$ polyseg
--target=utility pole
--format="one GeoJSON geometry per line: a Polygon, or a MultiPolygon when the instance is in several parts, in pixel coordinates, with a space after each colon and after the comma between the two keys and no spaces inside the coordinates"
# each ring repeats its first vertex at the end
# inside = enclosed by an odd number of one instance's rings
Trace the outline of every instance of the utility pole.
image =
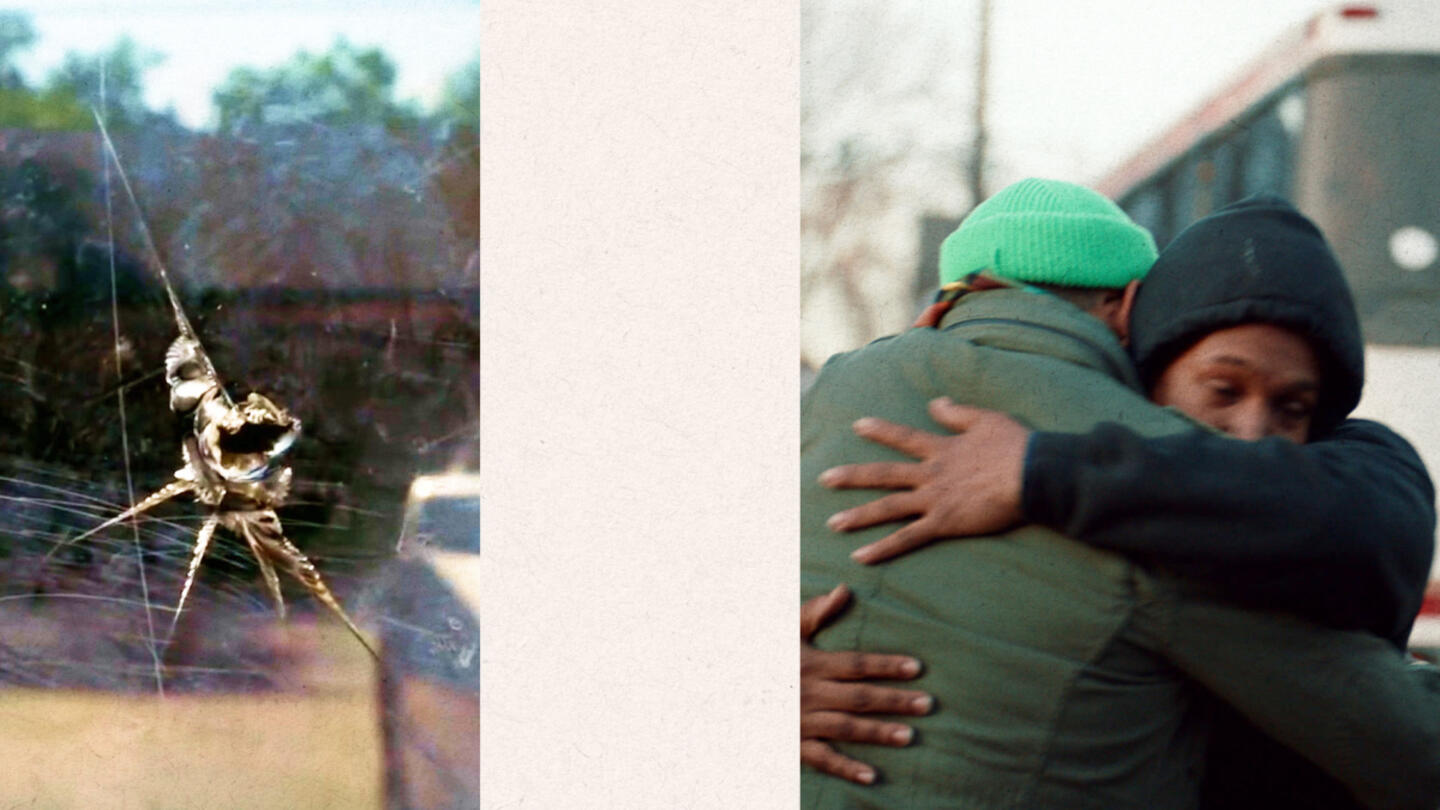
{"type": "Polygon", "coordinates": [[[972,208],[985,199],[984,167],[986,160],[987,132],[985,115],[987,106],[990,28],[992,12],[992,0],[980,0],[979,42],[974,123],[975,129],[969,176],[972,208]]]}

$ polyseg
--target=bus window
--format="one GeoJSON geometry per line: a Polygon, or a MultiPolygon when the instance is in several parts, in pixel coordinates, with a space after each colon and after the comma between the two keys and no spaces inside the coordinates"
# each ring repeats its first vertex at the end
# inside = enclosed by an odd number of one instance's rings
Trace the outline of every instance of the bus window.
{"type": "Polygon", "coordinates": [[[1169,234],[1177,234],[1195,220],[1197,197],[1203,185],[1198,182],[1198,162],[1193,152],[1179,164],[1171,175],[1168,227],[1169,234]]]}
{"type": "Polygon", "coordinates": [[[1150,230],[1156,242],[1157,247],[1163,248],[1177,231],[1173,227],[1175,206],[1174,187],[1174,170],[1159,175],[1146,185],[1142,194],[1144,199],[1140,206],[1143,210],[1141,217],[1132,216],[1136,222],[1150,230]]]}
{"type": "Polygon", "coordinates": [[[1151,232],[1158,244],[1163,244],[1161,232],[1165,221],[1163,197],[1159,188],[1154,185],[1148,185],[1129,196],[1122,206],[1134,221],[1151,232]]]}
{"type": "Polygon", "coordinates": [[[1246,147],[1241,174],[1241,196],[1262,193],[1291,197],[1291,183],[1300,125],[1303,121],[1303,102],[1296,90],[1268,107],[1244,127],[1247,131],[1246,147]]]}
{"type": "Polygon", "coordinates": [[[1434,204],[1440,179],[1440,132],[1430,114],[1440,103],[1440,55],[1383,54],[1333,58],[1319,63],[1308,76],[1306,135],[1297,163],[1296,202],[1321,226],[1334,247],[1351,282],[1367,343],[1412,346],[1440,346],[1440,271],[1430,247],[1440,233],[1440,209],[1434,204]]]}
{"type": "Polygon", "coordinates": [[[1238,186],[1240,147],[1234,137],[1219,142],[1211,153],[1211,190],[1212,210],[1218,209],[1238,200],[1241,196],[1238,186]]]}
{"type": "Polygon", "coordinates": [[[1217,203],[1218,196],[1215,185],[1216,177],[1215,165],[1212,155],[1207,152],[1200,155],[1194,165],[1194,181],[1196,192],[1191,209],[1192,221],[1207,216],[1224,202],[1217,203]]]}

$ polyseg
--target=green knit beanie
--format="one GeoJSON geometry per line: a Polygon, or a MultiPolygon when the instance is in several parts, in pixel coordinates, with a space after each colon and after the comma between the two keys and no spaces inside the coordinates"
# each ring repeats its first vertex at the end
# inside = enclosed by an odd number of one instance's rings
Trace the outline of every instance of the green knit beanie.
{"type": "Polygon", "coordinates": [[[1158,254],[1151,234],[1133,222],[1115,203],[1095,191],[1071,183],[1030,178],[1008,186],[979,205],[943,243],[940,250],[939,273],[941,286],[980,270],[987,270],[999,279],[1080,288],[1117,288],[1145,276],[1158,254]]]}

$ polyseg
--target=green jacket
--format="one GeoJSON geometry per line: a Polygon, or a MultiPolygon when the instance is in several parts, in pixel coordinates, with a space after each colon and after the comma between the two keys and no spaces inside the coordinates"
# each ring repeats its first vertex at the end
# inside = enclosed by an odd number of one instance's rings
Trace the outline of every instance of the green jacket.
{"type": "Polygon", "coordinates": [[[936,395],[1004,411],[1036,429],[1078,433],[1110,420],[1152,437],[1194,428],[1194,422],[1144,400],[1122,347],[1101,323],[1056,297],[1022,289],[972,293],[957,304],[938,329],[915,329],[834,358],[823,368],[802,403],[802,591],[806,599],[845,581],[857,595],[850,610],[815,639],[820,648],[905,652],[922,658],[928,668],[914,685],[937,696],[937,711],[916,720],[917,742],[905,750],[866,746],[850,752],[882,769],[882,783],[863,787],[806,771],[802,776],[802,807],[1194,808],[1206,730],[1192,683],[1199,681],[1273,736],[1323,765],[1365,800],[1384,806],[1422,806],[1440,796],[1440,678],[1433,670],[1412,668],[1383,640],[1234,608],[1201,597],[1121,556],[1086,546],[1038,526],[1023,527],[1002,536],[945,542],[879,566],[864,567],[848,559],[848,552],[893,530],[891,525],[844,537],[824,528],[828,515],[871,499],[874,493],[829,491],[814,482],[821,471],[836,464],[903,457],[852,435],[853,420],[867,414],[938,431],[925,409],[936,395]],[[1370,694],[1356,694],[1355,680],[1363,679],[1370,694]]]}

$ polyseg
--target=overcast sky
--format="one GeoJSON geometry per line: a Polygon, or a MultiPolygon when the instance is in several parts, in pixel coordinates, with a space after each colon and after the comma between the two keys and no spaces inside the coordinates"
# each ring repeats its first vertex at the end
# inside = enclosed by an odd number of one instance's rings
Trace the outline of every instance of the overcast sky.
{"type": "MultiPolygon", "coordinates": [[[[994,0],[991,31],[988,122],[995,187],[1023,176],[1036,174],[1081,182],[1091,181],[1175,118],[1190,110],[1274,42],[1328,4],[1315,0],[1216,0],[1203,4],[1138,0],[994,0]]],[[[962,162],[968,159],[978,58],[980,0],[805,0],[806,58],[800,70],[807,103],[808,146],[856,139],[870,147],[903,143],[957,151],[962,162]]]]}
{"type": "MultiPolygon", "coordinates": [[[[1046,174],[1080,182],[1093,181],[1177,117],[1193,107],[1290,28],[1303,22],[1315,11],[1335,4],[1314,0],[1211,0],[1205,3],[1155,2],[1151,0],[1088,0],[1060,3],[1037,0],[995,0],[992,48],[991,116],[996,154],[1007,162],[999,184],[1031,174],[1046,174]]],[[[974,4],[951,4],[962,37],[974,32],[974,4]]]]}

